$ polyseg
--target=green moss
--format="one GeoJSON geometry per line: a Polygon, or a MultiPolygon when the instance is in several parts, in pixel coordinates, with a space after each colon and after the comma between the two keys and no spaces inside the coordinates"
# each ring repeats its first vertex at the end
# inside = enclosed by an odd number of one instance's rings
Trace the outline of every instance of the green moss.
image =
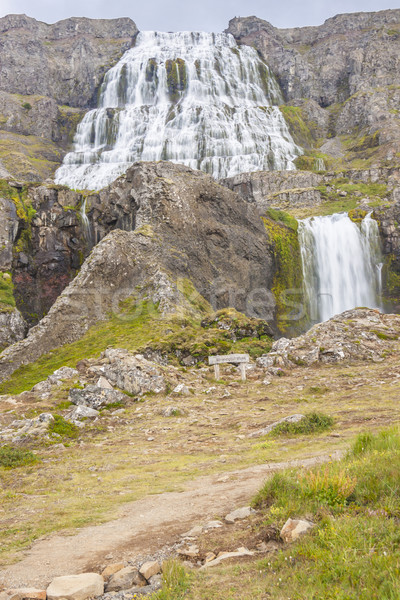
{"type": "Polygon", "coordinates": [[[269,211],[263,219],[264,224],[271,242],[275,265],[275,274],[272,287],[277,306],[277,326],[282,333],[299,331],[304,327],[306,317],[303,313],[302,284],[302,267],[300,249],[297,234],[297,228],[294,224],[294,218],[280,211],[269,211]]]}
{"type": "Polygon", "coordinates": [[[282,105],[279,107],[288,126],[290,132],[295,142],[300,146],[309,148],[313,146],[315,140],[314,139],[309,127],[306,123],[304,119],[303,113],[300,107],[282,105]]]}
{"type": "Polygon", "coordinates": [[[155,58],[150,58],[147,64],[145,73],[145,77],[147,82],[153,82],[153,80],[156,86],[158,84],[157,69],[157,62],[155,58]]]}
{"type": "Polygon", "coordinates": [[[0,272],[0,312],[6,312],[14,310],[15,306],[15,301],[13,293],[14,285],[13,287],[12,277],[10,272],[0,272]]]}
{"type": "Polygon", "coordinates": [[[167,60],[165,64],[167,75],[167,85],[168,91],[170,98],[173,102],[177,102],[180,97],[182,92],[186,90],[187,86],[187,78],[186,65],[184,59],[178,58],[174,60],[167,60]]]}

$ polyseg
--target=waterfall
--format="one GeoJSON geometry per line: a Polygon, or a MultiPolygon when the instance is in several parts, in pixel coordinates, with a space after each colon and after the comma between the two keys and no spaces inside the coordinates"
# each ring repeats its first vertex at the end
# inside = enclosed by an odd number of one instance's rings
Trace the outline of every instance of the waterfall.
{"type": "Polygon", "coordinates": [[[318,172],[325,171],[326,169],[325,163],[323,159],[321,158],[315,158],[314,163],[314,170],[318,172]]]}
{"type": "Polygon", "coordinates": [[[86,212],[87,198],[85,197],[80,209],[80,213],[82,224],[85,240],[91,244],[92,244],[92,238],[89,219],[88,218],[86,212]]]}
{"type": "Polygon", "coordinates": [[[368,213],[359,226],[350,219],[345,212],[329,216],[308,218],[299,222],[299,239],[303,268],[305,295],[311,322],[324,321],[339,313],[358,306],[379,307],[379,295],[382,287],[381,280],[382,257],[381,256],[379,230],[377,223],[368,213]]]}
{"type": "Polygon", "coordinates": [[[128,50],[117,64],[106,73],[99,95],[98,108],[88,112],[78,126],[74,141],[74,151],[66,155],[63,163],[56,173],[56,182],[77,189],[100,189],[120,175],[135,161],[168,160],[208,172],[215,178],[229,177],[242,172],[261,170],[283,170],[294,169],[293,159],[302,152],[294,143],[278,105],[283,102],[279,87],[266,64],[262,61],[255,50],[248,46],[238,46],[231,34],[140,32],[134,47],[128,50]]]}

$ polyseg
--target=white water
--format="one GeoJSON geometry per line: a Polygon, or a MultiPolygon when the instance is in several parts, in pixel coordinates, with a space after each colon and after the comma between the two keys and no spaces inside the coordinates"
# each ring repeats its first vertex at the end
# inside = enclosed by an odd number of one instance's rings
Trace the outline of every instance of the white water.
{"type": "Polygon", "coordinates": [[[379,229],[376,221],[368,214],[359,226],[350,219],[345,212],[329,216],[309,218],[299,222],[299,238],[302,260],[305,292],[310,318],[314,322],[324,321],[344,311],[358,306],[379,307],[379,296],[382,287],[381,276],[382,261],[380,247],[379,229]]]}
{"type": "Polygon", "coordinates": [[[106,75],[100,91],[98,108],[88,112],[78,126],[74,142],[74,151],[68,154],[56,174],[56,182],[80,189],[100,189],[112,181],[137,160],[149,161],[168,160],[208,172],[216,178],[232,176],[241,172],[277,169],[281,170],[294,169],[293,159],[302,151],[294,144],[278,105],[283,101],[277,83],[254,49],[247,46],[238,47],[232,35],[186,32],[174,33],[140,32],[136,43],[106,75]]]}

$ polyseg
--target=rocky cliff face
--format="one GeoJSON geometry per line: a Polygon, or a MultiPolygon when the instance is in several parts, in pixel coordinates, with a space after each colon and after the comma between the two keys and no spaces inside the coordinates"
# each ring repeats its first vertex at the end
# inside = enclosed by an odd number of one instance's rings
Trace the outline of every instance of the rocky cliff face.
{"type": "Polygon", "coordinates": [[[0,165],[3,169],[3,176],[10,174],[18,178],[30,181],[40,181],[52,175],[61,161],[66,147],[70,143],[77,124],[85,111],[96,103],[96,94],[104,74],[133,43],[138,31],[135,24],[128,18],[109,20],[94,20],[83,18],[72,18],[49,25],[23,15],[9,15],[0,19],[0,165]]]}
{"type": "MultiPolygon", "coordinates": [[[[217,309],[230,306],[249,315],[272,321],[275,316],[275,301],[271,290],[276,269],[271,240],[254,205],[244,202],[237,194],[217,184],[209,175],[170,163],[137,163],[109,187],[87,198],[88,213],[91,223],[89,234],[98,240],[113,226],[126,227],[111,232],[97,244],[73,281],[60,295],[48,313],[23,341],[7,349],[0,360],[1,377],[9,376],[19,365],[33,360],[52,349],[77,339],[94,323],[105,318],[110,311],[118,312],[120,300],[131,297],[136,301],[144,297],[159,305],[161,311],[168,312],[178,305],[192,303],[199,294],[217,309]],[[191,284],[180,290],[178,282],[190,280],[191,284]]],[[[29,264],[39,261],[41,256],[48,256],[48,262],[43,262],[41,282],[48,276],[51,282],[62,278],[62,273],[69,269],[72,253],[61,259],[68,246],[74,249],[79,245],[76,217],[66,203],[77,199],[72,192],[39,187],[33,193],[33,205],[39,209],[32,220],[32,227],[38,230],[34,233],[35,261],[29,255],[25,271],[18,268],[15,276],[17,288],[22,290],[27,286],[25,282],[18,288],[18,277],[29,276],[29,264]],[[58,226],[60,231],[57,237],[55,230],[58,226]]]]}
{"type": "MultiPolygon", "coordinates": [[[[241,43],[253,45],[271,67],[283,89],[288,105],[303,106],[307,112],[310,99],[326,110],[327,134],[330,138],[339,137],[339,150],[342,154],[351,153],[347,158],[367,160],[373,155],[375,161],[393,161],[400,147],[399,96],[396,84],[400,71],[400,10],[387,10],[375,13],[360,13],[339,15],[326,21],[322,26],[291,29],[277,29],[267,22],[255,17],[237,18],[230,21],[228,31],[241,43]],[[363,138],[361,145],[353,138],[363,138]],[[381,151],[376,153],[376,146],[382,146],[381,151]]],[[[316,114],[308,118],[310,125],[321,124],[322,117],[316,114]]],[[[330,154],[331,146],[322,145],[321,151],[330,154]]]]}

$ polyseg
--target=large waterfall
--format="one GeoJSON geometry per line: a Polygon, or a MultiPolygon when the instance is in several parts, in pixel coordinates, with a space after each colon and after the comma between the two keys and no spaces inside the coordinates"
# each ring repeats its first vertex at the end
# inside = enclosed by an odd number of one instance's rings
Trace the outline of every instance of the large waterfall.
{"type": "Polygon", "coordinates": [[[293,141],[278,106],[283,101],[277,83],[254,49],[247,46],[238,47],[232,35],[187,32],[175,33],[142,32],[138,35],[135,46],[126,52],[117,65],[107,72],[99,94],[98,108],[87,113],[78,127],[74,143],[74,151],[68,154],[56,174],[56,182],[78,189],[100,189],[124,172],[131,163],[138,160],[150,161],[167,160],[205,171],[217,178],[232,176],[241,172],[260,170],[285,170],[294,168],[293,160],[300,152],[293,141]]]}
{"type": "Polygon", "coordinates": [[[382,263],[378,225],[369,213],[358,226],[344,212],[330,216],[309,218],[299,222],[299,238],[303,267],[305,293],[311,322],[324,321],[341,312],[359,306],[378,307],[381,288],[381,273],[382,263]]]}

